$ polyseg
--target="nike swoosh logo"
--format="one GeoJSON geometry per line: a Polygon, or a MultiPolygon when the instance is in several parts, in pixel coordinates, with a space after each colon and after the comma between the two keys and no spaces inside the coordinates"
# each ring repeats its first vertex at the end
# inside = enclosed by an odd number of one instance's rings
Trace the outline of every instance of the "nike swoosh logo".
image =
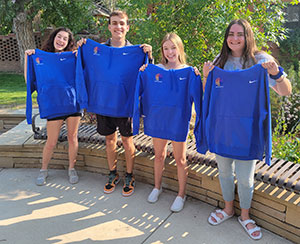
{"type": "Polygon", "coordinates": [[[130,53],[123,53],[123,55],[128,55],[130,53]]]}
{"type": "Polygon", "coordinates": [[[187,78],[185,77],[179,77],[179,80],[185,80],[187,78]]]}
{"type": "Polygon", "coordinates": [[[257,80],[250,80],[249,83],[251,84],[257,82],[257,80]]]}
{"type": "Polygon", "coordinates": [[[62,61],[66,60],[66,58],[60,58],[60,61],[62,61]]]}

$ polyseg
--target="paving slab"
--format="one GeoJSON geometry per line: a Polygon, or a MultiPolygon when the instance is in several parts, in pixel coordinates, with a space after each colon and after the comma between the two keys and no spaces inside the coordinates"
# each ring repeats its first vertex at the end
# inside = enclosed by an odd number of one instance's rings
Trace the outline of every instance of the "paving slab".
{"type": "MultiPolygon", "coordinates": [[[[237,219],[237,217],[234,217],[228,220],[221,225],[213,226],[207,222],[208,214],[216,209],[212,206],[194,199],[190,199],[185,205],[184,211],[176,214],[172,214],[165,222],[145,243],[146,244],[172,243],[177,244],[185,243],[218,244],[250,244],[254,242],[242,228],[237,219]]],[[[282,244],[293,243],[285,239],[275,235],[271,232],[263,229],[263,238],[255,243],[263,243],[282,244]]]]}
{"type": "MultiPolygon", "coordinates": [[[[80,181],[77,185],[68,184],[67,171],[63,170],[50,170],[47,185],[39,187],[35,185],[34,181],[39,169],[0,169],[0,243],[9,244],[85,243],[151,243],[155,244],[166,243],[253,243],[243,230],[235,217],[218,227],[210,226],[207,222],[207,215],[215,208],[205,203],[189,198],[186,203],[184,210],[179,213],[173,213],[168,209],[177,195],[173,192],[164,190],[157,203],[149,204],[146,200],[153,186],[138,182],[135,193],[128,198],[121,195],[122,184],[118,185],[116,190],[111,194],[103,194],[103,186],[108,178],[100,174],[79,171],[80,181]]],[[[263,230],[263,239],[255,243],[287,244],[292,243],[268,231],[263,230]]]]}

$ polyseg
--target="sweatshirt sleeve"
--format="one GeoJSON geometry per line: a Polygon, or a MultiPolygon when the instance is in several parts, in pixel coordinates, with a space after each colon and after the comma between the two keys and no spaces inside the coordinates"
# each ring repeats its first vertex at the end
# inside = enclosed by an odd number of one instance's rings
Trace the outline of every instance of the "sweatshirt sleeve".
{"type": "Polygon", "coordinates": [[[77,101],[80,107],[80,109],[83,109],[88,107],[88,98],[86,84],[84,73],[83,51],[83,48],[79,46],[78,51],[76,63],[76,75],[75,79],[76,91],[77,101]]]}
{"type": "Polygon", "coordinates": [[[194,70],[190,71],[193,72],[192,75],[193,79],[189,88],[191,103],[194,102],[195,112],[196,110],[196,116],[194,128],[194,133],[196,140],[196,145],[202,138],[202,117],[201,119],[202,113],[202,95],[203,97],[202,85],[201,76],[198,75],[198,76],[194,74],[194,70]]]}
{"type": "Polygon", "coordinates": [[[142,113],[141,110],[141,101],[140,97],[141,97],[143,91],[142,76],[143,72],[146,72],[144,71],[139,71],[137,79],[135,91],[134,97],[134,101],[133,120],[133,135],[135,135],[139,133],[140,117],[142,113]]]}
{"type": "Polygon", "coordinates": [[[32,55],[28,55],[27,60],[27,78],[26,76],[27,84],[27,88],[26,107],[26,116],[27,122],[28,124],[32,124],[32,93],[36,90],[37,90],[36,80],[36,76],[35,76],[33,60],[32,55]]]}
{"type": "Polygon", "coordinates": [[[265,160],[266,164],[271,165],[272,147],[272,136],[271,117],[270,97],[269,85],[268,74],[266,70],[264,70],[265,72],[264,77],[265,83],[264,81],[265,95],[265,104],[267,112],[267,116],[265,122],[264,127],[265,136],[264,134],[265,148],[265,160]]]}
{"type": "Polygon", "coordinates": [[[211,89],[213,76],[213,72],[214,71],[210,72],[207,78],[206,83],[205,90],[203,98],[202,111],[202,125],[199,129],[201,132],[202,137],[198,136],[196,139],[197,151],[200,153],[204,154],[207,152],[208,148],[208,144],[206,135],[208,134],[206,132],[208,129],[205,123],[205,122],[208,116],[209,110],[210,99],[211,93],[211,89]]]}

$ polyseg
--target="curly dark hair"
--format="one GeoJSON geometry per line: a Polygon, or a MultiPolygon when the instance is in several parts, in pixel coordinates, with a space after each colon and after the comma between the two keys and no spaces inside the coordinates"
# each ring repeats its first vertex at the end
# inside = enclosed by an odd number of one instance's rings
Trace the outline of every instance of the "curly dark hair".
{"type": "Polygon", "coordinates": [[[73,34],[70,29],[64,27],[60,27],[52,31],[52,32],[49,36],[45,41],[43,44],[41,49],[44,51],[51,52],[55,52],[54,44],[54,40],[56,36],[60,31],[64,31],[68,33],[69,35],[68,43],[66,47],[63,51],[73,51],[75,48],[75,40],[73,34]]]}

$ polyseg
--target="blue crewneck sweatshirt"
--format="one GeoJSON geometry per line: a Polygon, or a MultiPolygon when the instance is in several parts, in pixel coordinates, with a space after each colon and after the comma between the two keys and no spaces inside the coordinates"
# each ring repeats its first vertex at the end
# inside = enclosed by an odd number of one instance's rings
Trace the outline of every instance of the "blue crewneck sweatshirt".
{"type": "Polygon", "coordinates": [[[132,117],[133,113],[133,104],[136,81],[139,69],[146,61],[147,57],[143,50],[139,45],[127,46],[120,48],[111,47],[106,45],[100,44],[92,40],[88,39],[87,42],[78,49],[78,61],[76,69],[76,82],[79,101],[81,108],[86,108],[88,112],[92,112],[101,115],[115,117],[132,117]]]}
{"type": "Polygon", "coordinates": [[[28,124],[32,124],[32,94],[36,89],[37,93],[37,100],[39,107],[40,117],[42,118],[49,119],[74,113],[81,111],[76,99],[75,80],[76,58],[74,53],[70,52],[56,53],[51,53],[36,49],[34,55],[28,55],[27,70],[27,89],[26,112],[26,116],[28,124]]]}
{"type": "Polygon", "coordinates": [[[271,130],[271,119],[268,75],[266,70],[259,64],[257,64],[248,69],[236,71],[226,71],[217,67],[208,75],[205,91],[203,105],[203,135],[202,140],[198,140],[197,151],[204,154],[208,150],[219,155],[226,157],[243,160],[252,160],[257,159],[262,160],[265,153],[265,162],[270,165],[272,141],[271,130]]]}
{"type": "Polygon", "coordinates": [[[201,125],[202,93],[202,84],[200,76],[196,76],[192,67],[173,70],[174,69],[167,70],[152,64],[149,64],[145,71],[140,71],[138,77],[135,95],[134,113],[133,122],[133,134],[137,134],[139,131],[139,119],[142,115],[144,124],[144,133],[149,136],[176,141],[185,141],[188,133],[191,114],[192,104],[195,104],[196,115],[195,128],[196,138],[201,138],[201,130],[198,129],[201,125]]]}

